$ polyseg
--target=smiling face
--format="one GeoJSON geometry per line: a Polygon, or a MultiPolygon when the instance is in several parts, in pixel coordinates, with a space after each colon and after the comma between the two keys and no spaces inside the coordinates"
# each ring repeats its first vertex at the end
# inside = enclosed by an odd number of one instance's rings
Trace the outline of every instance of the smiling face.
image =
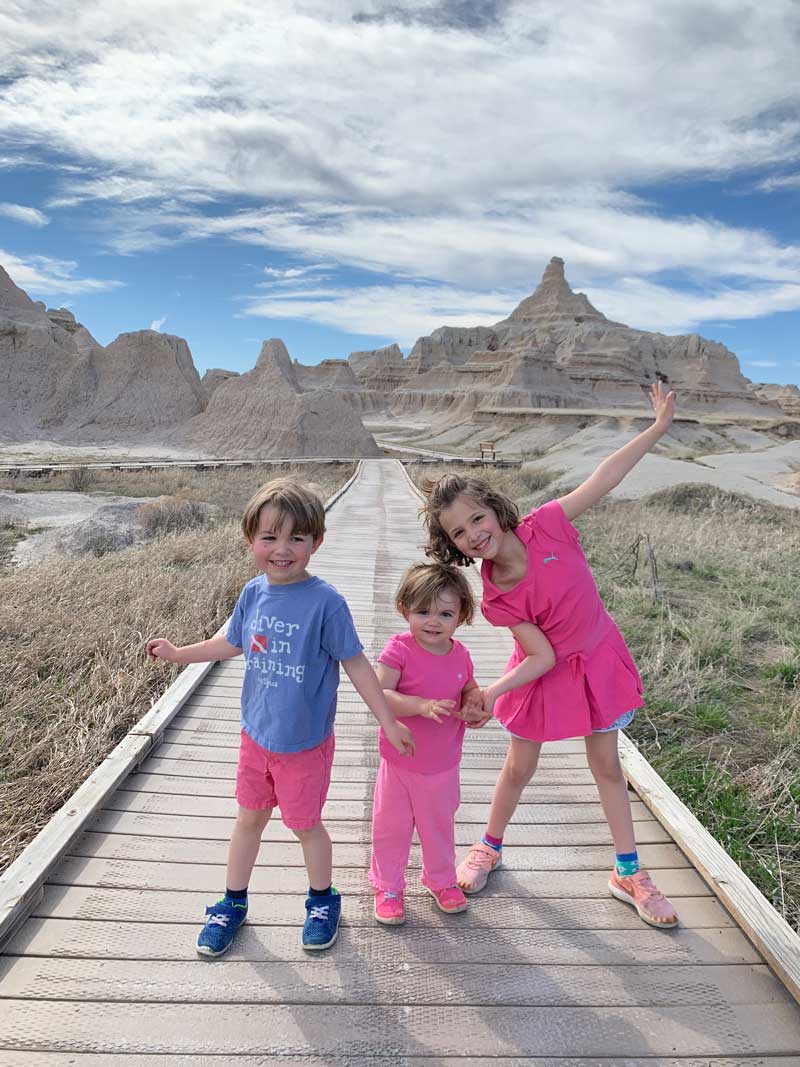
{"type": "Polygon", "coordinates": [[[315,540],[311,534],[295,533],[293,520],[288,516],[281,517],[280,511],[269,505],[262,508],[259,515],[258,527],[252,540],[247,539],[248,548],[259,570],[265,574],[270,584],[284,585],[302,581],[309,577],[307,567],[311,557],[322,543],[322,536],[315,540]]]}
{"type": "Polygon", "coordinates": [[[507,531],[504,531],[494,510],[463,494],[440,512],[439,521],[447,536],[463,555],[473,558],[492,559],[497,555],[507,531]]]}
{"type": "Polygon", "coordinates": [[[445,654],[450,651],[452,636],[460,622],[461,602],[456,590],[444,589],[428,604],[420,603],[404,613],[411,633],[415,640],[421,647],[434,654],[445,654]]]}

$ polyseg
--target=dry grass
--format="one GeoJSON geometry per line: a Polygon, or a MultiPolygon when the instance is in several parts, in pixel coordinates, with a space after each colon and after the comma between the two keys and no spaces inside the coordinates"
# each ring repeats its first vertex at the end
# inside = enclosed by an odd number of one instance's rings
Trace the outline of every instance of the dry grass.
{"type": "Polygon", "coordinates": [[[238,518],[250,497],[260,485],[276,477],[292,474],[317,486],[321,495],[326,497],[349,477],[355,467],[354,462],[318,463],[312,461],[304,464],[274,463],[242,468],[228,467],[202,471],[191,468],[167,468],[120,470],[77,468],[71,471],[58,472],[47,478],[0,475],[0,488],[20,492],[38,492],[50,490],[92,492],[138,497],[176,496],[212,503],[221,508],[224,517],[238,518]]]}
{"type": "MultiPolygon", "coordinates": [[[[797,608],[800,585],[800,526],[797,513],[704,486],[678,486],[641,501],[602,504],[586,513],[577,523],[605,602],[627,638],[645,681],[647,705],[628,732],[653,765],[793,926],[800,927],[800,619],[797,608]],[[657,584],[647,560],[647,540],[640,541],[638,560],[633,546],[641,534],[649,537],[656,566],[657,584]]],[[[486,469],[491,481],[516,498],[526,511],[550,494],[527,491],[517,471],[486,469]]]]}
{"type": "MultiPolygon", "coordinates": [[[[60,559],[0,575],[0,638],[3,644],[3,669],[0,673],[0,805],[4,815],[0,845],[0,870],[13,859],[160,694],[175,675],[177,668],[147,662],[142,648],[147,637],[163,633],[180,644],[211,636],[229,615],[241,587],[254,573],[236,522],[225,521],[209,531],[170,533],[142,546],[96,558],[60,559]]],[[[319,466],[313,477],[326,497],[350,476],[354,465],[319,466]]],[[[223,486],[223,499],[248,498],[259,482],[223,486]]],[[[203,499],[219,504],[210,486],[202,490],[203,499]]],[[[308,464],[297,475],[306,478],[308,464]]]]}

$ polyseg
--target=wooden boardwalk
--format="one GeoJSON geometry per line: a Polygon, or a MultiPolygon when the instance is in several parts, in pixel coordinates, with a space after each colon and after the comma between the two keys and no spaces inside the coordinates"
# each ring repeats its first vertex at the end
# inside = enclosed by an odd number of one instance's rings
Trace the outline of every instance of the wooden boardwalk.
{"type": "MultiPolygon", "coordinates": [[[[606,891],[613,849],[579,741],[550,744],[508,834],[504,867],[463,915],[443,916],[418,888],[419,848],[412,850],[407,924],[396,929],[375,925],[367,877],[372,787],[378,762],[375,724],[344,678],[340,693],[334,774],[325,816],[334,844],[335,881],[344,896],[342,930],[333,950],[310,959],[299,946],[306,879],[300,847],[276,817],[268,828],[251,884],[251,914],[229,954],[217,961],[199,960],[193,947],[205,907],[224,887],[226,844],[232,826],[241,661],[214,667],[183,706],[154,754],[114,793],[47,882],[41,902],[3,947],[0,959],[0,1064],[4,1067],[142,1067],[210,1064],[401,1065],[603,1067],[789,1067],[800,1063],[800,1010],[667,833],[637,798],[633,806],[643,861],[678,904],[684,924],[675,931],[652,930],[606,891]]],[[[312,563],[314,572],[334,583],[348,599],[369,657],[402,625],[391,605],[398,577],[423,541],[415,500],[397,463],[371,460],[329,513],[329,538],[312,563]]],[[[506,748],[502,728],[494,724],[466,736],[457,840],[462,851],[483,829],[492,787],[506,748]]],[[[501,672],[509,651],[508,635],[481,622],[463,632],[483,684],[501,672]]]]}

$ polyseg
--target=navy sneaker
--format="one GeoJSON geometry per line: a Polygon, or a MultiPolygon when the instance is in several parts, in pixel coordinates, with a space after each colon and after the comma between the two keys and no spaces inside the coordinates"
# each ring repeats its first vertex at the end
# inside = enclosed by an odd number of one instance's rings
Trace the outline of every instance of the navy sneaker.
{"type": "Polygon", "coordinates": [[[202,955],[214,957],[221,955],[231,946],[238,929],[247,917],[247,905],[233,904],[227,898],[223,898],[213,905],[206,908],[206,923],[197,940],[197,952],[202,955]]]}
{"type": "Polygon", "coordinates": [[[325,949],[333,945],[337,938],[341,912],[341,896],[333,886],[329,894],[322,896],[318,895],[306,897],[305,906],[307,914],[302,933],[302,946],[305,950],[314,951],[325,949]]]}

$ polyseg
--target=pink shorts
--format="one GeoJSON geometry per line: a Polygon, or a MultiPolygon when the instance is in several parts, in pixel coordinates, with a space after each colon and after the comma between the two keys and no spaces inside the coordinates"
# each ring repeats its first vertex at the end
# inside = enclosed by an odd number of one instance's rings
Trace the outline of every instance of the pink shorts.
{"type": "Polygon", "coordinates": [[[297,752],[277,753],[264,749],[242,731],[236,781],[236,798],[239,805],[247,809],[264,810],[279,806],[284,825],[291,829],[308,829],[319,823],[329,787],[335,744],[333,733],[317,747],[297,752]]]}

